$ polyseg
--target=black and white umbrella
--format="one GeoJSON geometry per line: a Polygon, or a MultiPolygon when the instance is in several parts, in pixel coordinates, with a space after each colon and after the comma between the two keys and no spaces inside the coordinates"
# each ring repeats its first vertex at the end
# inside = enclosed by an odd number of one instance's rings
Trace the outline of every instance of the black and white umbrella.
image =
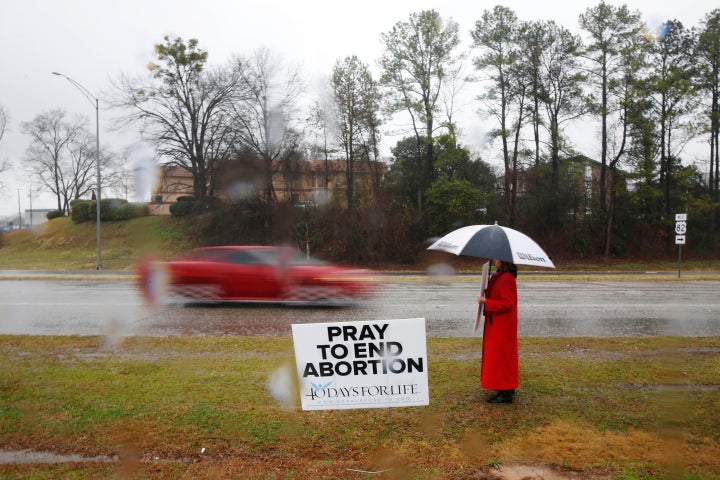
{"type": "Polygon", "coordinates": [[[431,245],[427,250],[438,250],[448,252],[456,255],[473,256],[488,259],[494,259],[519,264],[551,268],[555,268],[553,262],[544,250],[532,239],[515,229],[496,225],[475,225],[463,227],[453,231],[440,238],[431,245]]]}

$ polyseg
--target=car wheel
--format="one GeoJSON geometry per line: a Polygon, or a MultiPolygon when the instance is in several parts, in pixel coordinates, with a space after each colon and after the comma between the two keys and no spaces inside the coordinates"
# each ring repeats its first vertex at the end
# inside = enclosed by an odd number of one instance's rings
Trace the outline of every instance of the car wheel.
{"type": "Polygon", "coordinates": [[[292,288],[288,297],[288,301],[304,304],[339,304],[346,303],[348,299],[339,287],[319,285],[302,285],[292,288]]]}
{"type": "Polygon", "coordinates": [[[189,284],[187,285],[179,285],[174,288],[174,293],[193,300],[218,300],[222,298],[221,296],[222,290],[220,286],[216,284],[189,284]]]}

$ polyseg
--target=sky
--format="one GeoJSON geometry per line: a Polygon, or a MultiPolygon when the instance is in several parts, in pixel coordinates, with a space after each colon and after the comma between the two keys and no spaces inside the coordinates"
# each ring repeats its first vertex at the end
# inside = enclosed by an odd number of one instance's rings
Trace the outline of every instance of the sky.
{"type": "MultiPolygon", "coordinates": [[[[301,63],[310,86],[329,76],[336,61],[354,54],[374,69],[382,51],[381,34],[389,31],[396,22],[407,21],[411,13],[434,8],[445,19],[452,19],[459,24],[463,51],[470,48],[470,31],[485,10],[490,10],[501,2],[482,0],[446,0],[442,2],[419,0],[366,0],[360,3],[334,0],[206,0],[202,2],[186,0],[0,0],[0,103],[10,115],[10,121],[0,145],[0,160],[10,160],[16,166],[0,178],[5,187],[0,193],[0,218],[17,214],[20,209],[56,208],[54,197],[36,192],[38,187],[20,164],[30,139],[21,134],[21,124],[48,110],[63,109],[71,116],[80,115],[87,117],[89,131],[95,132],[95,105],[67,80],[51,73],[55,71],[72,78],[100,100],[100,141],[118,153],[134,147],[140,139],[134,131],[110,131],[109,124],[117,113],[103,107],[103,98],[111,89],[111,82],[121,74],[142,74],[153,57],[153,45],[163,42],[164,36],[198,39],[200,47],[208,52],[210,65],[224,65],[234,54],[247,55],[261,47],[267,47],[291,63],[301,63]]],[[[608,0],[609,5],[627,5],[632,11],[639,11],[650,28],[655,28],[668,19],[679,20],[687,27],[697,26],[715,6],[710,0],[629,0],[624,2],[608,0]]],[[[599,4],[599,0],[550,1],[524,0],[504,0],[501,4],[515,11],[520,20],[552,20],[579,34],[578,15],[599,4]]],[[[468,101],[459,113],[464,144],[478,150],[488,128],[468,101]]]]}

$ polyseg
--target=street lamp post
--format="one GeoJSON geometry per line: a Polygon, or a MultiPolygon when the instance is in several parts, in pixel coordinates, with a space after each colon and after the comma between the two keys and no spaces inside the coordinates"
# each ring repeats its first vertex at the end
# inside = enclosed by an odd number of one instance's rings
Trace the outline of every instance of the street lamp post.
{"type": "Polygon", "coordinates": [[[97,261],[96,270],[102,270],[101,245],[101,184],[100,161],[99,132],[99,105],[98,98],[94,96],[82,85],[66,75],[56,72],[52,72],[52,74],[63,77],[79,90],[93,105],[96,111],[96,180],[97,184],[96,207],[97,261]]]}

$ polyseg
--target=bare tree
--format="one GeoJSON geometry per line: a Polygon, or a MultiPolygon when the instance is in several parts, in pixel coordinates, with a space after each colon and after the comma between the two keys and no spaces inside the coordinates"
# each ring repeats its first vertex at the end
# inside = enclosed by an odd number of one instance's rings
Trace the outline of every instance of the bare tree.
{"type": "Polygon", "coordinates": [[[122,75],[116,86],[118,97],[114,102],[114,106],[126,110],[127,114],[120,119],[119,125],[140,124],[144,135],[156,148],[160,156],[167,164],[185,169],[192,175],[194,192],[197,204],[204,208],[215,194],[215,169],[219,160],[227,156],[232,142],[230,124],[229,106],[234,99],[240,79],[233,68],[217,69],[210,71],[206,69],[208,53],[198,47],[198,40],[192,38],[186,43],[183,39],[164,37],[164,43],[155,45],[156,62],[149,65],[150,77],[132,78],[122,75]]]}
{"type": "Polygon", "coordinates": [[[262,163],[263,197],[265,205],[272,205],[277,199],[273,183],[274,176],[284,162],[290,162],[295,159],[300,148],[301,135],[296,127],[299,121],[298,99],[304,91],[304,83],[299,66],[292,66],[284,62],[279,55],[266,48],[259,48],[247,59],[236,57],[234,70],[244,95],[235,97],[233,108],[235,143],[234,147],[239,157],[244,158],[249,155],[259,159],[262,163]]]}
{"type": "MultiPolygon", "coordinates": [[[[90,196],[96,190],[96,172],[95,167],[96,149],[95,136],[89,133],[89,131],[83,128],[72,142],[68,144],[67,152],[68,164],[68,177],[72,179],[69,185],[68,197],[72,200],[90,196]]],[[[109,189],[117,192],[121,188],[123,180],[122,166],[117,155],[105,146],[100,146],[100,164],[102,173],[101,184],[103,192],[109,189]]],[[[103,199],[107,197],[103,194],[103,199]]]]}
{"type": "Polygon", "coordinates": [[[336,118],[338,127],[338,142],[344,154],[346,163],[346,196],[348,210],[353,210],[355,201],[354,178],[355,162],[364,158],[368,160],[376,149],[377,132],[379,125],[380,96],[377,84],[373,78],[368,66],[360,61],[356,56],[350,56],[341,61],[336,62],[330,81],[335,105],[336,118]]]}
{"type": "Polygon", "coordinates": [[[329,93],[323,96],[311,106],[308,119],[308,123],[310,127],[311,134],[314,139],[310,147],[310,157],[315,158],[321,156],[325,163],[322,198],[318,199],[321,203],[325,203],[329,197],[329,165],[330,155],[336,153],[337,149],[331,139],[335,137],[335,132],[337,128],[333,119],[331,94],[329,93]]]}
{"type": "Polygon", "coordinates": [[[66,119],[66,112],[62,110],[54,110],[37,115],[32,121],[22,123],[22,132],[31,137],[31,143],[26,152],[25,159],[27,166],[39,179],[39,183],[56,196],[57,204],[57,210],[65,211],[68,200],[69,188],[64,154],[69,148],[70,143],[78,136],[82,125],[78,120],[71,122],[66,119]]]}
{"type": "MultiPolygon", "coordinates": [[[[95,137],[87,129],[87,120],[81,116],[69,120],[64,110],[53,110],[38,115],[31,121],[22,123],[22,132],[31,137],[31,143],[26,151],[24,159],[27,169],[38,178],[41,185],[57,197],[57,210],[68,212],[70,201],[81,197],[97,189],[95,170],[95,137]]],[[[101,170],[103,171],[103,186],[112,186],[118,170],[113,154],[104,147],[100,153],[101,170]]]]}

